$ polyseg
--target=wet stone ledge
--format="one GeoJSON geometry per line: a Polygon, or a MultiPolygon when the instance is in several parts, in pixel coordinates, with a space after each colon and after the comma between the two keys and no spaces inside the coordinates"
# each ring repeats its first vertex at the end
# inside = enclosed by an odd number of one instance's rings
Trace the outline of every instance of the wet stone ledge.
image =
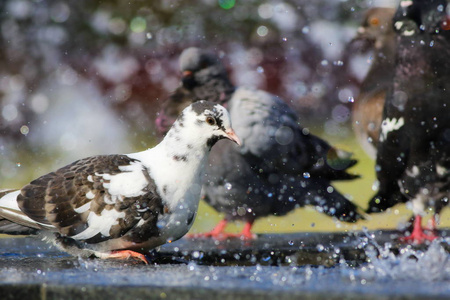
{"type": "MultiPolygon", "coordinates": [[[[366,250],[370,249],[376,252],[387,247],[395,254],[407,249],[427,249],[427,244],[417,245],[406,244],[398,241],[401,233],[397,231],[378,230],[380,231],[337,233],[303,233],[281,234],[260,234],[257,239],[249,241],[235,239],[221,240],[186,238],[171,244],[164,245],[155,257],[161,261],[176,262],[193,261],[199,264],[214,265],[241,265],[245,266],[256,265],[286,266],[321,265],[328,267],[344,262],[352,267],[367,262],[366,250]]],[[[443,238],[450,237],[450,230],[443,230],[439,233],[443,238]]],[[[446,250],[450,253],[450,244],[442,243],[446,250]]]]}
{"type": "MultiPolygon", "coordinates": [[[[414,254],[427,250],[427,245],[408,245],[395,241],[401,234],[396,231],[371,231],[370,232],[326,233],[262,234],[254,241],[242,241],[238,239],[219,241],[208,239],[184,239],[162,246],[159,252],[150,254],[151,264],[147,266],[133,260],[122,262],[114,260],[82,259],[72,257],[37,239],[29,238],[10,238],[0,239],[0,299],[184,299],[264,299],[361,299],[450,299],[450,272],[443,270],[444,277],[423,285],[413,280],[385,280],[390,276],[379,278],[361,270],[381,251],[387,250],[395,256],[405,252],[414,254]]],[[[445,253],[442,268],[450,267],[449,244],[450,228],[439,232],[444,238],[440,244],[445,253]]],[[[411,259],[421,260],[419,256],[411,259]]]]}

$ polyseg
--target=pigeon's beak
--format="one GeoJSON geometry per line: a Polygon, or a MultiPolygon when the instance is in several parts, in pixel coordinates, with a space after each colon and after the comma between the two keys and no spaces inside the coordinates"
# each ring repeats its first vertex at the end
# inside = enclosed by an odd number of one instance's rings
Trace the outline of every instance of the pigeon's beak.
{"type": "Polygon", "coordinates": [[[233,129],[228,129],[230,130],[225,131],[226,137],[232,141],[233,141],[240,146],[241,146],[241,142],[239,138],[236,134],[233,129]]]}

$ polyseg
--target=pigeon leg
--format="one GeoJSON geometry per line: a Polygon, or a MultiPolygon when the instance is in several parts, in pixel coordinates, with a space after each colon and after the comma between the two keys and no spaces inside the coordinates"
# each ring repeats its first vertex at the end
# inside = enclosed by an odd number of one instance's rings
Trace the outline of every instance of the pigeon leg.
{"type": "Polygon", "coordinates": [[[251,240],[257,237],[251,233],[251,229],[254,221],[247,221],[244,226],[243,230],[239,233],[227,233],[223,231],[228,223],[229,222],[225,219],[219,222],[213,230],[209,232],[190,235],[187,237],[194,238],[212,238],[218,240],[225,240],[229,238],[238,238],[244,240],[251,240]]]}
{"type": "Polygon", "coordinates": [[[256,238],[256,235],[252,234],[251,229],[253,225],[253,221],[247,221],[245,224],[243,229],[239,237],[247,240],[251,240],[256,238]]]}
{"type": "Polygon", "coordinates": [[[425,229],[433,232],[437,231],[438,218],[439,218],[438,214],[434,214],[430,219],[428,223],[426,228],[425,229]]]}
{"type": "Polygon", "coordinates": [[[413,229],[410,235],[408,236],[402,237],[401,236],[400,241],[405,242],[412,242],[416,244],[420,244],[425,243],[423,242],[427,240],[431,241],[439,237],[439,236],[436,235],[432,233],[433,234],[427,234],[423,231],[422,224],[422,216],[418,215],[416,216],[415,216],[413,229]]]}
{"type": "Polygon", "coordinates": [[[223,234],[225,228],[228,223],[229,222],[225,219],[222,219],[214,228],[214,229],[209,232],[195,234],[191,234],[187,235],[187,237],[192,238],[217,238],[223,234]]]}
{"type": "Polygon", "coordinates": [[[146,264],[148,264],[149,263],[145,256],[142,254],[134,251],[128,250],[116,250],[118,251],[113,251],[107,256],[101,258],[109,259],[110,258],[127,260],[128,259],[131,257],[138,259],[142,261],[146,264]]]}

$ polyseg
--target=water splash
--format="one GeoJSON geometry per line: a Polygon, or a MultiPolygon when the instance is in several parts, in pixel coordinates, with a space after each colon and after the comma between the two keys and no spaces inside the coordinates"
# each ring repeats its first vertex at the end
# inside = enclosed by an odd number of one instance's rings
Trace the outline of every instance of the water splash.
{"type": "Polygon", "coordinates": [[[409,245],[402,247],[395,247],[390,243],[386,243],[382,246],[376,242],[373,234],[369,234],[366,228],[366,236],[361,239],[361,241],[357,247],[364,250],[367,257],[368,264],[363,266],[356,272],[349,272],[348,266],[344,264],[341,270],[345,273],[350,273],[351,280],[380,281],[388,280],[417,282],[438,282],[450,280],[450,255],[443,245],[450,243],[450,238],[443,238],[434,240],[427,248],[420,248],[409,245]],[[398,253],[394,252],[393,249],[398,249],[398,253]]]}
{"type": "MultiPolygon", "coordinates": [[[[437,239],[431,243],[427,250],[423,250],[415,249],[410,246],[403,248],[397,255],[392,252],[390,244],[385,244],[383,248],[376,244],[376,249],[369,250],[365,251],[371,261],[362,271],[379,279],[384,278],[396,280],[404,280],[427,281],[425,282],[435,281],[450,280],[450,255],[442,245],[443,240],[437,239]]],[[[447,239],[446,244],[450,239],[447,239]]]]}

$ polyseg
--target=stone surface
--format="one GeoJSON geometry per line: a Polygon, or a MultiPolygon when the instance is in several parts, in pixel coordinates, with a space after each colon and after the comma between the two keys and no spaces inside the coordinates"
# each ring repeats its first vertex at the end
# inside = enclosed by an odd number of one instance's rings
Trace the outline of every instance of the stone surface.
{"type": "MultiPolygon", "coordinates": [[[[255,241],[228,240],[224,241],[185,239],[163,246],[158,254],[151,254],[152,264],[144,265],[135,260],[123,261],[74,258],[39,240],[31,238],[16,238],[0,239],[0,299],[193,299],[283,299],[408,299],[450,299],[450,256],[449,237],[434,243],[428,248],[399,244],[394,240],[398,233],[394,231],[376,231],[372,232],[334,233],[305,233],[260,235],[255,241]]],[[[443,230],[441,236],[450,237],[450,230],[443,230]]]]}

